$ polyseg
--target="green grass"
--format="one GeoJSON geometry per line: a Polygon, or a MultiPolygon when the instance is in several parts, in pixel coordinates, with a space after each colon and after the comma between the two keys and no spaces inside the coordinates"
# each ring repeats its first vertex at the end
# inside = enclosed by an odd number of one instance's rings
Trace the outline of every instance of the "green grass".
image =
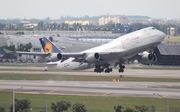
{"type": "Polygon", "coordinates": [[[43,73],[43,70],[41,69],[8,69],[4,68],[2,69],[1,67],[0,71],[42,71],[43,73]]]}
{"type": "Polygon", "coordinates": [[[167,88],[176,89],[180,89],[180,86],[172,86],[168,85],[170,86],[150,86],[148,87],[155,88],[167,88]]]}
{"type": "MultiPolygon", "coordinates": [[[[128,69],[136,69],[151,70],[180,70],[180,66],[179,68],[177,67],[132,67],[128,69]]],[[[11,68],[13,69],[5,68],[0,68],[1,71],[42,71],[43,73],[44,69],[40,68],[42,69],[35,69],[31,68],[33,69],[27,68],[22,68],[24,69],[18,68],[17,69],[11,68]]],[[[61,72],[58,70],[47,70],[50,72],[61,72]]],[[[83,71],[67,71],[70,72],[85,72],[83,71]]],[[[85,71],[88,73],[89,72],[93,72],[91,71],[85,71]]],[[[115,68],[113,69],[117,69],[119,68],[115,68]]]]}
{"type": "Polygon", "coordinates": [[[26,65],[22,63],[23,64],[19,63],[18,64],[16,63],[10,63],[6,62],[8,63],[1,63],[0,66],[13,66],[17,67],[18,65],[18,67],[25,66],[29,66],[27,65],[26,65]]]}
{"type": "Polygon", "coordinates": [[[180,37],[172,37],[168,38],[165,38],[166,41],[171,42],[180,42],[180,37]]]}
{"type": "MultiPolygon", "coordinates": [[[[78,96],[60,95],[47,95],[48,99],[48,111],[51,112],[50,107],[51,103],[54,102],[63,100],[66,101],[70,101],[72,105],[77,102],[79,102],[85,104],[85,105],[88,110],[88,112],[115,112],[113,108],[115,106],[120,105],[124,107],[132,107],[133,109],[134,105],[136,105],[141,106],[139,105],[144,105],[149,107],[153,105],[156,106],[156,112],[162,112],[166,111],[167,107],[166,103],[166,99],[154,98],[139,98],[121,97],[114,97],[96,96],[78,96]]],[[[25,98],[30,100],[31,101],[31,105],[33,112],[40,112],[43,106],[44,108],[45,106],[45,99],[42,95],[26,94],[22,94],[16,93],[16,98],[20,99],[21,98],[25,98]]],[[[9,110],[9,108],[12,102],[12,93],[6,92],[0,92],[0,106],[5,107],[6,111],[8,112],[9,110]]],[[[180,101],[180,100],[176,99],[168,99],[171,108],[172,107],[179,107],[180,101]]],[[[71,109],[68,111],[66,112],[71,112],[71,109]]]]}
{"type": "Polygon", "coordinates": [[[69,75],[63,74],[65,75],[60,75],[44,74],[0,74],[0,79],[3,80],[48,80],[63,81],[61,80],[66,81],[112,81],[112,78],[116,78],[118,77],[108,76],[109,77],[103,76],[89,76],[73,75],[69,75]]]}
{"type": "Polygon", "coordinates": [[[178,78],[174,79],[162,78],[149,78],[135,77],[124,77],[119,79],[121,80],[119,81],[129,82],[127,81],[134,82],[180,82],[180,79],[176,79],[178,78]]]}
{"type": "Polygon", "coordinates": [[[177,67],[133,67],[130,69],[137,69],[150,70],[180,70],[180,66],[179,68],[177,67]]]}
{"type": "Polygon", "coordinates": [[[112,79],[120,79],[120,81],[124,81],[141,82],[180,82],[180,79],[174,78],[176,79],[171,78],[173,79],[163,78],[149,78],[133,77],[124,77],[120,78],[119,76],[115,77],[117,76],[89,76],[85,75],[87,76],[77,75],[65,75],[67,74],[61,75],[44,74],[0,74],[0,80],[47,80],[64,81],[112,81],[112,79]]]}

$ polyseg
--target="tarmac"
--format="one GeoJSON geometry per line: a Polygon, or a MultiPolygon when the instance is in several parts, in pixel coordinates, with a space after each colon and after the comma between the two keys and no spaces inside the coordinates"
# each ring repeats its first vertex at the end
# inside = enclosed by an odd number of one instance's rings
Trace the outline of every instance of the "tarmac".
{"type": "MultiPolygon", "coordinates": [[[[72,95],[95,96],[105,96],[120,97],[118,96],[125,97],[139,97],[160,98],[167,98],[180,99],[180,89],[178,88],[169,88],[174,86],[179,87],[180,87],[180,82],[119,82],[97,81],[58,81],[48,80],[40,81],[30,80],[32,81],[26,80],[0,80],[0,91],[7,91],[12,92],[13,88],[16,92],[20,93],[35,94],[39,94],[38,90],[39,92],[40,90],[43,94],[66,95],[72,95]],[[167,87],[168,88],[163,88],[163,87],[167,87]],[[17,88],[21,88],[22,89],[17,89],[17,88]]],[[[131,69],[127,67],[127,68],[124,73],[117,73],[118,69],[113,69],[113,73],[94,73],[91,69],[83,71],[72,71],[68,72],[62,71],[49,71],[45,72],[43,67],[25,66],[24,67],[20,66],[0,66],[0,74],[5,74],[3,73],[10,74],[44,74],[67,75],[77,75],[100,76],[117,76],[122,75],[126,77],[137,77],[160,78],[180,78],[179,71],[180,70],[165,70],[143,69],[131,69]],[[27,71],[27,69],[31,70],[33,71],[27,71]],[[12,70],[7,70],[7,69],[11,69],[12,70]]]]}

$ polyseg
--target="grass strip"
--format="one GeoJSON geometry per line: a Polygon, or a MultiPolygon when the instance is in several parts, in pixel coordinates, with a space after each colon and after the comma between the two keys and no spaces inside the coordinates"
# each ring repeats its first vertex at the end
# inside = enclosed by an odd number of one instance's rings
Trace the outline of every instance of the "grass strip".
{"type": "Polygon", "coordinates": [[[155,88],[167,88],[176,89],[180,89],[180,86],[174,86],[168,85],[170,86],[150,86],[148,87],[155,88]]]}
{"type": "Polygon", "coordinates": [[[67,74],[61,75],[44,74],[0,74],[0,80],[46,80],[63,81],[113,81],[113,79],[120,79],[120,83],[121,81],[124,82],[129,82],[127,81],[134,82],[180,82],[180,79],[174,78],[175,79],[171,78],[172,79],[164,78],[151,78],[135,77],[121,77],[121,78],[117,76],[118,77],[114,76],[96,76],[80,75],[65,75],[67,74]]]}
{"type": "MultiPolygon", "coordinates": [[[[166,99],[156,98],[144,98],[118,97],[112,97],[94,96],[82,96],[64,95],[46,95],[48,99],[48,110],[49,112],[51,111],[50,108],[52,102],[60,101],[62,100],[66,101],[70,101],[72,105],[77,102],[79,102],[85,104],[86,108],[87,108],[88,112],[115,112],[114,107],[115,106],[120,105],[124,107],[129,107],[133,108],[135,104],[136,105],[144,105],[150,107],[153,105],[155,106],[156,110],[156,112],[163,112],[167,110],[167,108],[166,99]]],[[[42,95],[38,94],[21,94],[17,93],[15,94],[17,99],[23,98],[28,99],[31,101],[31,107],[34,112],[38,112],[42,111],[42,108],[45,107],[46,101],[44,97],[42,95]]],[[[12,93],[8,92],[0,92],[0,106],[4,107],[7,110],[5,111],[9,111],[9,108],[12,102],[12,93]]],[[[180,100],[176,99],[168,99],[170,108],[178,108],[180,103],[180,100]]],[[[71,109],[66,112],[70,112],[73,110],[71,109]]]]}
{"type": "Polygon", "coordinates": [[[42,71],[43,72],[45,70],[39,69],[0,69],[0,71],[42,71]]]}
{"type": "Polygon", "coordinates": [[[166,41],[171,42],[178,42],[179,43],[180,42],[180,38],[178,37],[172,37],[170,38],[165,38],[166,41]]]}
{"type": "Polygon", "coordinates": [[[133,67],[130,69],[137,69],[150,70],[180,70],[180,66],[179,68],[175,68],[171,67],[173,68],[169,67],[133,67]]]}

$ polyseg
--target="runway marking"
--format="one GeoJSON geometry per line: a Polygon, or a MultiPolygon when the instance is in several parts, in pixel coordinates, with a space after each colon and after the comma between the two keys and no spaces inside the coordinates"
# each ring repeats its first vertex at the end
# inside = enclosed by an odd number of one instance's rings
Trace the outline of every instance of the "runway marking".
{"type": "Polygon", "coordinates": [[[2,88],[0,88],[0,91],[4,89],[2,88]]]}
{"type": "Polygon", "coordinates": [[[170,84],[167,86],[172,87],[172,85],[170,84]]]}
{"type": "Polygon", "coordinates": [[[52,93],[58,90],[52,90],[47,93],[48,94],[52,93]]]}
{"type": "Polygon", "coordinates": [[[165,98],[169,95],[165,95],[160,98],[165,98]]]}
{"type": "Polygon", "coordinates": [[[101,96],[106,96],[112,93],[110,92],[108,92],[104,94],[101,96]]]}

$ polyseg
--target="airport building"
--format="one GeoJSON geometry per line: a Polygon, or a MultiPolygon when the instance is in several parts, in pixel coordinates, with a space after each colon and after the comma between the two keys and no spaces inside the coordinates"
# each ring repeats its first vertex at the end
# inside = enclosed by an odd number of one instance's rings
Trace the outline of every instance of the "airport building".
{"type": "Polygon", "coordinates": [[[99,20],[99,25],[105,25],[110,23],[115,24],[127,25],[128,24],[128,20],[126,16],[114,15],[104,15],[100,17],[99,20]]]}
{"type": "Polygon", "coordinates": [[[57,36],[62,37],[78,38],[116,38],[122,35],[121,33],[112,33],[112,31],[86,31],[86,28],[82,28],[85,30],[81,31],[80,30],[78,31],[22,31],[23,33],[23,35],[17,34],[18,31],[10,31],[0,30],[0,32],[4,34],[5,35],[0,35],[0,37],[4,38],[12,36],[17,37],[22,37],[26,38],[27,36],[30,37],[35,38],[33,37],[40,38],[45,36],[46,37],[55,36],[59,35],[57,36]]]}
{"type": "Polygon", "coordinates": [[[176,45],[166,44],[164,45],[158,45],[155,50],[155,52],[157,56],[157,63],[156,61],[155,65],[178,65],[179,67],[180,63],[180,45],[176,45]]]}
{"type": "Polygon", "coordinates": [[[76,20],[71,21],[67,21],[69,20],[65,21],[66,24],[71,25],[75,24],[88,25],[95,25],[98,24],[94,21],[82,20],[74,21],[76,20]]]}

